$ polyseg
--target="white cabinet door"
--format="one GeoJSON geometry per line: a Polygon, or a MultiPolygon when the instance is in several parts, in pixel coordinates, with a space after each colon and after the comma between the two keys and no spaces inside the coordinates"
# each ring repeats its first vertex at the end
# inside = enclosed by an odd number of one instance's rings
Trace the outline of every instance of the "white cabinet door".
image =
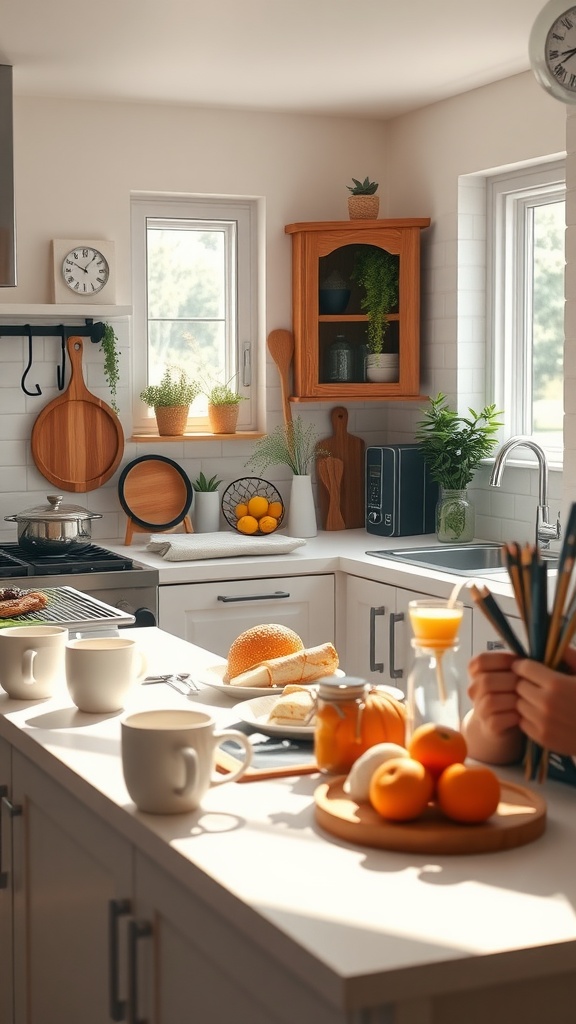
{"type": "Polygon", "coordinates": [[[112,900],[129,898],[132,887],[132,865],[130,845],[80,803],[49,779],[18,752],[13,752],[13,800],[23,811],[13,822],[14,860],[14,924],[15,1024],[80,1024],[102,1024],[111,1020],[125,1020],[124,1015],[110,1013],[111,986],[120,972],[119,985],[126,985],[125,963],[121,973],[109,943],[109,911],[112,900]]]}
{"type": "MultiPolygon", "coordinates": [[[[413,654],[411,643],[412,634],[408,614],[408,601],[429,596],[424,593],[407,590],[354,576],[347,576],[345,583],[345,616],[344,639],[341,663],[347,674],[358,676],[376,684],[394,685],[405,693],[408,673],[412,664],[413,654]]],[[[465,609],[460,633],[458,658],[464,678],[472,646],[472,615],[470,609],[465,609]]]]}
{"type": "Polygon", "coordinates": [[[11,806],[11,750],[9,744],[0,738],[0,961],[1,969],[0,992],[0,1024],[9,1024],[13,1019],[13,947],[12,938],[13,916],[12,877],[11,806]]]}
{"type": "Polygon", "coordinates": [[[306,647],[334,641],[334,612],[335,590],[333,574],[322,575],[253,579],[167,586],[161,586],[159,593],[159,624],[162,629],[226,658],[230,647],[239,634],[252,626],[265,623],[278,623],[292,628],[302,639],[306,647]]]}
{"type": "MultiPolygon", "coordinates": [[[[510,650],[479,608],[475,608],[473,614],[473,638],[472,651],[474,655],[493,650],[510,650]]],[[[508,620],[521,644],[526,644],[526,635],[522,621],[519,617],[507,616],[508,620]]]]}

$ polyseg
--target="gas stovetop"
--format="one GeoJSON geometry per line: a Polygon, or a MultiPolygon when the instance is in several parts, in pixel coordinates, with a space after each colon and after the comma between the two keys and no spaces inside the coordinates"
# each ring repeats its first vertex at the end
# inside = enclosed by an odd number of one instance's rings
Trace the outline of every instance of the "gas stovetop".
{"type": "Polygon", "coordinates": [[[0,545],[0,578],[7,578],[27,576],[50,576],[118,571],[129,571],[136,567],[131,559],[92,544],[86,549],[78,553],[69,553],[61,555],[47,555],[31,554],[17,544],[8,542],[0,545]]]}

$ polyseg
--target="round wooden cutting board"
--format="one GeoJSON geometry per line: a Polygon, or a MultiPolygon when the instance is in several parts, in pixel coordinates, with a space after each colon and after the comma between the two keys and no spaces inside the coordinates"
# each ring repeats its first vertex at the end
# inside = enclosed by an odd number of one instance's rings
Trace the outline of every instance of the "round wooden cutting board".
{"type": "Polygon", "coordinates": [[[163,456],[147,455],[134,460],[125,467],[120,477],[118,487],[119,499],[123,509],[130,519],[144,530],[161,532],[171,529],[182,522],[190,509],[193,497],[193,489],[190,481],[184,471],[176,462],[163,456]]]}
{"type": "Polygon", "coordinates": [[[315,815],[317,823],[327,832],[351,843],[396,851],[430,854],[469,854],[499,851],[527,844],[542,835],[546,826],[546,803],[542,797],[526,788],[506,782],[501,782],[501,800],[496,812],[487,822],[476,825],[464,825],[449,821],[435,807],[430,806],[422,818],[402,824],[385,820],[367,803],[358,804],[347,796],[343,789],[344,776],[322,785],[315,792],[315,815]]]}
{"type": "Polygon", "coordinates": [[[120,462],[124,447],[124,435],[119,419],[110,407],[86,388],[82,371],[83,338],[72,335],[68,340],[67,347],[71,368],[70,383],[63,395],[48,403],[36,419],[31,432],[31,448],[34,461],[41,474],[60,490],[83,493],[100,487],[112,476],[120,462]]]}

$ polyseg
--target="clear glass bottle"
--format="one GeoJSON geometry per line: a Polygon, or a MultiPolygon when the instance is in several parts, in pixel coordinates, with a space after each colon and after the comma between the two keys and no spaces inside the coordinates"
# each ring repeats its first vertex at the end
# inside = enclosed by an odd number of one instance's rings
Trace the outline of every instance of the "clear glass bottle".
{"type": "Polygon", "coordinates": [[[328,348],[326,356],[326,383],[341,383],[352,382],[355,376],[354,355],[353,347],[343,334],[339,334],[328,348]]]}
{"type": "Polygon", "coordinates": [[[466,489],[449,489],[441,488],[439,500],[436,507],[436,531],[438,541],[445,543],[462,543],[472,541],[475,533],[475,511],[474,506],[468,497],[466,489]]]}
{"type": "Polygon", "coordinates": [[[411,644],[414,650],[414,659],[407,681],[407,742],[418,726],[431,722],[460,730],[462,715],[462,701],[467,680],[461,678],[461,671],[457,662],[458,645],[428,642],[424,646],[420,640],[412,639],[411,644]]]}

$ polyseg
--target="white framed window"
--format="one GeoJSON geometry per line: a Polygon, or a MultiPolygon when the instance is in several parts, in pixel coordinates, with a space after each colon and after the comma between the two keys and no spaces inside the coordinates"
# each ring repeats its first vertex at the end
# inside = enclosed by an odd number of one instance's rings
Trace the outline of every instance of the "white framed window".
{"type": "MultiPolygon", "coordinates": [[[[138,399],[145,385],[158,383],[167,366],[184,368],[190,376],[200,381],[205,391],[215,384],[229,383],[244,397],[239,408],[238,430],[255,429],[258,315],[257,200],[230,198],[165,196],[137,193],[131,196],[134,351],[134,429],[150,429],[155,414],[138,399]]],[[[191,406],[187,432],[207,431],[207,398],[202,393],[191,406]]]]}
{"type": "Polygon", "coordinates": [[[563,452],[563,364],[564,330],[565,210],[565,161],[553,161],[493,176],[487,179],[488,273],[487,289],[488,303],[490,388],[497,407],[504,410],[505,434],[530,436],[543,446],[551,461],[561,465],[563,452]]]}

